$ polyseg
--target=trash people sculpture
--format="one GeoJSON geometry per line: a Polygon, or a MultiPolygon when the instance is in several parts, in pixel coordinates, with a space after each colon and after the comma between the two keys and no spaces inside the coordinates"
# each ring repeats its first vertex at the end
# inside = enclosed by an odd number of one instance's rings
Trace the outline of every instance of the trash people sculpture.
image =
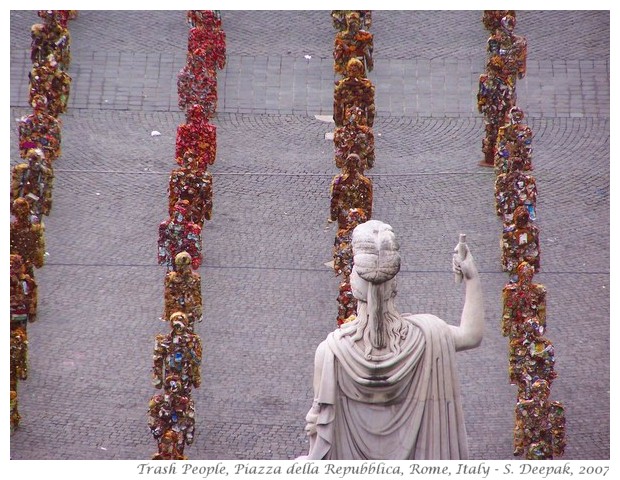
{"type": "Polygon", "coordinates": [[[342,120],[342,126],[335,129],[334,133],[335,163],[339,169],[343,167],[349,154],[354,153],[360,156],[364,170],[374,167],[375,155],[374,134],[372,129],[366,123],[366,116],[361,108],[356,106],[349,106],[345,111],[342,120]]]}
{"type": "Polygon", "coordinates": [[[399,246],[391,226],[371,219],[355,228],[352,239],[354,263],[351,279],[352,291],[358,301],[357,317],[328,335],[316,350],[314,370],[314,401],[306,417],[306,428],[310,444],[307,459],[465,459],[468,455],[460,388],[456,375],[456,351],[477,347],[483,339],[484,309],[479,275],[469,248],[463,243],[462,254],[453,255],[453,269],[465,283],[465,302],[459,326],[452,326],[432,314],[400,314],[395,307],[396,286],[395,277],[400,268],[399,246]]]}
{"type": "Polygon", "coordinates": [[[477,97],[477,103],[478,111],[484,115],[485,129],[485,137],[482,142],[482,151],[485,157],[478,165],[491,167],[495,166],[496,145],[499,127],[503,125],[507,111],[515,104],[515,89],[510,77],[503,74],[505,61],[498,55],[494,55],[488,60],[486,72],[479,77],[479,87],[477,97]]]}
{"type": "Polygon", "coordinates": [[[20,155],[23,158],[27,158],[28,151],[34,148],[40,148],[44,153],[45,160],[50,164],[61,155],[61,121],[57,118],[47,113],[47,100],[45,96],[41,95],[33,95],[31,103],[33,110],[31,114],[21,117],[18,121],[18,127],[20,155]]]}
{"type": "Polygon", "coordinates": [[[192,258],[187,252],[179,252],[175,258],[176,271],[168,272],[164,281],[164,311],[162,319],[168,321],[173,313],[178,312],[182,312],[187,315],[188,323],[188,329],[193,332],[194,327],[194,323],[202,321],[202,310],[201,277],[199,273],[193,271],[191,266],[192,258]]]}
{"type": "Polygon", "coordinates": [[[362,23],[360,14],[356,11],[351,11],[345,15],[346,23],[346,29],[337,33],[334,43],[334,68],[335,72],[342,75],[346,75],[347,64],[351,58],[358,58],[364,65],[366,73],[372,71],[374,66],[372,54],[373,52],[373,34],[361,29],[362,23]]]}
{"type": "Polygon", "coordinates": [[[190,395],[186,392],[178,375],[171,374],[166,377],[163,386],[165,394],[154,394],[149,403],[148,424],[152,434],[158,443],[158,453],[153,456],[152,460],[184,460],[188,458],[184,454],[184,446],[193,444],[195,427],[195,412],[194,403],[190,395]]]}
{"type": "Polygon", "coordinates": [[[175,208],[179,201],[183,200],[187,200],[186,220],[197,225],[202,229],[205,220],[210,220],[212,213],[212,174],[201,167],[195,155],[191,151],[187,151],[184,155],[182,167],[171,170],[168,189],[169,211],[170,218],[174,216],[175,208]]]}
{"type": "Polygon", "coordinates": [[[11,210],[12,218],[10,224],[10,253],[20,255],[24,263],[26,273],[34,278],[34,268],[41,268],[45,260],[45,246],[44,227],[43,223],[33,223],[31,218],[30,205],[26,199],[19,197],[13,201],[11,210]]]}
{"type": "Polygon", "coordinates": [[[350,154],[347,158],[346,162],[341,173],[335,176],[332,180],[330,188],[331,197],[330,204],[330,221],[338,221],[338,229],[343,229],[347,227],[347,218],[350,209],[356,208],[363,209],[368,218],[372,218],[373,184],[367,177],[363,175],[363,169],[360,157],[355,154],[350,154]]]}
{"type": "Polygon", "coordinates": [[[346,69],[346,76],[335,84],[334,93],[334,120],[336,127],[342,127],[345,122],[345,113],[349,107],[358,107],[361,111],[361,115],[365,116],[365,125],[372,127],[374,122],[375,112],[375,87],[365,76],[365,69],[363,63],[356,58],[352,58],[347,64],[346,69]]]}
{"type": "Polygon", "coordinates": [[[202,264],[202,241],[201,236],[202,230],[200,226],[188,220],[188,213],[190,206],[188,200],[180,200],[175,204],[173,213],[168,219],[161,222],[159,226],[158,251],[158,263],[161,265],[166,265],[169,272],[175,269],[174,259],[178,253],[185,251],[189,253],[192,259],[192,266],[195,270],[202,264]]]}
{"type": "Polygon", "coordinates": [[[29,202],[31,215],[39,221],[43,215],[49,215],[52,204],[52,190],[54,175],[52,168],[48,166],[44,159],[44,155],[42,149],[30,149],[27,154],[28,163],[21,163],[14,166],[11,173],[11,201],[21,197],[25,198],[29,202]]]}
{"type": "Polygon", "coordinates": [[[170,317],[171,330],[169,334],[157,334],[153,357],[153,370],[152,381],[155,388],[162,388],[168,375],[174,374],[178,376],[181,388],[186,392],[191,392],[192,387],[199,388],[201,383],[200,365],[202,358],[202,344],[199,336],[191,332],[188,326],[188,319],[186,314],[181,312],[175,312],[170,317]]]}

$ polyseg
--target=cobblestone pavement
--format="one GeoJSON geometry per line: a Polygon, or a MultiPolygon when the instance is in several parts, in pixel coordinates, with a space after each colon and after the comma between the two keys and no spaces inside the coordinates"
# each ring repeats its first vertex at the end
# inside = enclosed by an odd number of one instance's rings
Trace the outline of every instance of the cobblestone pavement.
{"type": "MultiPolygon", "coordinates": [[[[145,423],[148,400],[155,392],[149,381],[154,336],[167,328],[158,318],[163,306],[163,267],[157,265],[157,226],[166,217],[168,173],[172,170],[176,127],[184,120],[177,106],[176,75],[184,63],[188,29],[181,11],[82,11],[69,25],[72,37],[71,92],[68,112],[62,117],[62,156],[57,162],[52,214],[46,220],[47,264],[36,273],[40,294],[38,322],[30,326],[30,377],[19,386],[21,424],[10,440],[11,459],[148,459],[157,449],[145,423]]],[[[194,392],[198,435],[186,452],[193,459],[291,459],[307,451],[303,420],[312,400],[312,365],[315,346],[335,327],[337,280],[324,264],[330,260],[335,228],[327,223],[330,180],[336,173],[331,142],[324,138],[333,126],[313,116],[331,114],[333,85],[331,52],[334,34],[327,11],[223,11],[223,23],[227,38],[227,68],[218,74],[217,160],[211,169],[214,177],[214,219],[205,225],[202,274],[205,321],[196,328],[204,343],[203,386],[194,392]]],[[[507,341],[499,333],[500,294],[507,277],[500,269],[500,222],[493,210],[494,173],[478,166],[484,123],[474,107],[478,76],[482,72],[486,36],[479,11],[377,11],[373,13],[376,66],[370,77],[377,87],[376,166],[369,173],[375,188],[374,217],[392,224],[401,242],[403,261],[397,305],[401,311],[431,312],[453,324],[459,321],[462,295],[451,274],[451,253],[460,232],[465,232],[482,274],[487,314],[486,336],[480,349],[457,354],[472,459],[512,459],[512,420],[517,391],[507,381],[507,341]]],[[[534,132],[534,171],[539,191],[542,269],[535,279],[548,288],[548,336],[555,344],[557,362],[552,397],[566,404],[568,444],[565,459],[608,459],[610,455],[610,216],[609,11],[519,11],[516,31],[529,39],[528,73],[517,85],[519,101],[534,132]]],[[[15,119],[27,113],[30,26],[39,19],[33,11],[11,11],[10,164],[18,163],[15,119]]]]}

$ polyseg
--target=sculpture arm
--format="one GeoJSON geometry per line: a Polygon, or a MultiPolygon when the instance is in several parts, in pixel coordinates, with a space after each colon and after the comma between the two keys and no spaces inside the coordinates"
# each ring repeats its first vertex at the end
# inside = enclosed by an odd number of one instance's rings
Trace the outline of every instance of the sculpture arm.
{"type": "Polygon", "coordinates": [[[456,351],[464,350],[474,348],[479,346],[483,338],[484,322],[484,305],[481,284],[479,274],[472,255],[466,244],[465,247],[465,254],[462,258],[457,252],[453,257],[453,270],[457,273],[461,273],[465,287],[465,298],[464,305],[459,326],[450,326],[454,337],[456,351]]]}
{"type": "Polygon", "coordinates": [[[311,446],[316,436],[316,427],[320,410],[318,398],[322,377],[323,361],[326,345],[324,341],[319,344],[315,353],[313,387],[313,401],[312,406],[306,416],[306,424],[305,431],[310,438],[311,446]]]}

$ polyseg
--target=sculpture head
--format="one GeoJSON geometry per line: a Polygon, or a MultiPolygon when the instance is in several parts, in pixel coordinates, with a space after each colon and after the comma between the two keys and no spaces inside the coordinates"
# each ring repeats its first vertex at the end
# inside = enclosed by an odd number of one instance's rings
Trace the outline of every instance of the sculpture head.
{"type": "Polygon", "coordinates": [[[30,206],[27,200],[22,197],[18,197],[13,201],[12,208],[12,213],[17,219],[22,221],[27,220],[30,214],[30,206]]]}
{"type": "Polygon", "coordinates": [[[177,222],[182,222],[185,218],[187,214],[189,207],[189,200],[178,200],[174,206],[173,220],[177,222]]]}
{"type": "Polygon", "coordinates": [[[44,31],[46,27],[42,24],[33,24],[31,28],[31,36],[34,40],[40,37],[44,31]]]}
{"type": "Polygon", "coordinates": [[[520,205],[515,210],[513,215],[514,223],[519,227],[524,227],[528,224],[530,216],[527,207],[520,205]]]}
{"type": "Polygon", "coordinates": [[[32,99],[31,105],[35,111],[44,111],[47,107],[48,102],[46,97],[42,95],[34,95],[32,99]]]}
{"type": "Polygon", "coordinates": [[[182,165],[186,167],[194,168],[197,164],[198,163],[196,157],[195,152],[191,149],[187,149],[183,154],[182,161],[182,165]]]}
{"type": "Polygon", "coordinates": [[[346,18],[347,30],[349,33],[356,34],[361,28],[361,18],[359,12],[352,11],[347,14],[345,18],[346,18]]]}
{"type": "Polygon", "coordinates": [[[44,162],[45,158],[44,152],[39,148],[32,148],[27,151],[26,156],[28,160],[30,168],[34,170],[39,170],[44,162]]]}
{"type": "Polygon", "coordinates": [[[204,109],[203,105],[197,104],[193,104],[189,109],[187,115],[188,122],[198,122],[201,120],[205,118],[204,109]]]}
{"type": "Polygon", "coordinates": [[[175,256],[175,262],[176,270],[181,273],[186,272],[190,270],[192,260],[191,256],[188,252],[184,251],[179,253],[175,256]]]}
{"type": "Polygon", "coordinates": [[[521,124],[524,118],[524,113],[522,109],[517,106],[514,106],[509,109],[508,114],[509,119],[510,123],[515,124],[521,124]]]}
{"type": "Polygon", "coordinates": [[[213,30],[220,29],[222,25],[221,19],[219,14],[217,11],[207,10],[193,10],[188,12],[188,16],[193,26],[197,27],[213,29],[213,30]]]}
{"type": "Polygon", "coordinates": [[[547,400],[549,396],[550,392],[550,387],[548,381],[541,379],[537,379],[532,383],[531,388],[531,393],[532,397],[541,400],[547,400]]]}
{"type": "Polygon", "coordinates": [[[358,300],[358,318],[357,331],[352,339],[364,341],[365,354],[369,357],[373,348],[378,349],[388,348],[393,353],[400,351],[400,342],[405,325],[394,307],[394,298],[396,294],[396,283],[394,278],[400,269],[401,262],[398,242],[390,225],[377,220],[370,220],[357,226],[352,233],[353,267],[350,279],[353,294],[358,300]]]}
{"type": "Polygon", "coordinates": [[[539,337],[544,334],[545,326],[541,324],[539,318],[534,316],[527,318],[523,321],[523,332],[525,337],[530,340],[539,337]]]}
{"type": "Polygon", "coordinates": [[[177,334],[181,334],[187,329],[188,323],[188,318],[186,314],[182,312],[174,312],[170,317],[170,323],[173,333],[177,334]]]}
{"type": "Polygon", "coordinates": [[[353,208],[348,210],[346,218],[346,223],[347,229],[353,228],[358,225],[367,221],[368,219],[365,210],[358,208],[353,208]]]}
{"type": "Polygon", "coordinates": [[[510,15],[505,15],[501,20],[501,27],[504,32],[508,33],[512,33],[516,25],[516,19],[514,16],[510,15]]]}
{"type": "Polygon", "coordinates": [[[355,58],[351,58],[347,63],[346,68],[346,72],[348,77],[360,78],[365,76],[365,68],[363,63],[359,59],[355,58]]]}
{"type": "Polygon", "coordinates": [[[179,393],[181,389],[182,385],[181,381],[178,375],[174,374],[166,376],[164,382],[163,387],[166,393],[179,393]]]}
{"type": "Polygon", "coordinates": [[[530,263],[526,262],[521,262],[517,268],[517,273],[520,284],[529,284],[532,280],[535,272],[534,268],[530,263]]]}
{"type": "Polygon", "coordinates": [[[347,157],[345,161],[344,170],[348,172],[354,172],[362,170],[362,161],[358,154],[350,153],[347,157]]]}

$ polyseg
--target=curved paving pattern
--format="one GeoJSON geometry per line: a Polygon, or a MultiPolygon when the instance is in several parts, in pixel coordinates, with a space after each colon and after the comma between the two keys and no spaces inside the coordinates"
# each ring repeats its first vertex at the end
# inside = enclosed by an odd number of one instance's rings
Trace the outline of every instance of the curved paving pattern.
{"type": "MultiPolygon", "coordinates": [[[[156,448],[146,425],[146,405],[152,393],[150,371],[153,337],[164,329],[158,317],[163,305],[163,271],[156,261],[157,224],[166,217],[166,178],[172,167],[176,127],[184,120],[176,105],[176,73],[185,61],[186,26],[183,12],[83,11],[70,25],[73,40],[72,97],[63,121],[62,156],[57,163],[53,213],[46,221],[48,264],[36,274],[40,287],[39,321],[29,329],[31,376],[20,388],[21,427],[11,437],[10,456],[14,459],[148,459],[156,448]]],[[[335,226],[327,223],[329,182],[336,172],[331,145],[323,136],[333,128],[313,115],[330,114],[333,77],[330,54],[334,31],[325,12],[225,11],[223,15],[229,59],[219,77],[218,156],[212,171],[214,178],[214,216],[204,231],[203,297],[206,319],[197,329],[205,344],[204,385],[194,393],[198,421],[196,441],[186,451],[192,459],[291,459],[305,452],[304,417],[311,402],[312,361],[315,347],[335,325],[337,280],[323,264],[330,260],[335,226]]],[[[501,225],[493,210],[493,173],[477,167],[484,125],[473,103],[486,40],[478,12],[377,12],[374,17],[378,115],[375,126],[377,161],[370,173],[375,189],[374,217],[391,222],[401,238],[403,261],[397,306],[403,311],[430,311],[453,323],[458,322],[462,294],[451,278],[450,256],[459,232],[466,232],[483,276],[487,316],[487,336],[479,349],[459,354],[471,458],[512,460],[512,434],[515,391],[506,379],[507,343],[499,333],[499,297],[506,275],[500,271],[498,240],[501,225]]],[[[609,459],[609,298],[609,147],[609,12],[519,12],[517,31],[529,38],[528,76],[518,84],[519,101],[534,132],[534,165],[538,188],[543,267],[536,279],[548,287],[549,337],[556,346],[558,375],[551,396],[566,403],[569,439],[565,459],[609,459]],[[571,49],[557,50],[570,39],[575,42],[571,49]]],[[[11,120],[26,113],[29,27],[38,20],[34,12],[11,11],[11,120]]],[[[15,123],[11,122],[11,164],[18,162],[15,123]]]]}

